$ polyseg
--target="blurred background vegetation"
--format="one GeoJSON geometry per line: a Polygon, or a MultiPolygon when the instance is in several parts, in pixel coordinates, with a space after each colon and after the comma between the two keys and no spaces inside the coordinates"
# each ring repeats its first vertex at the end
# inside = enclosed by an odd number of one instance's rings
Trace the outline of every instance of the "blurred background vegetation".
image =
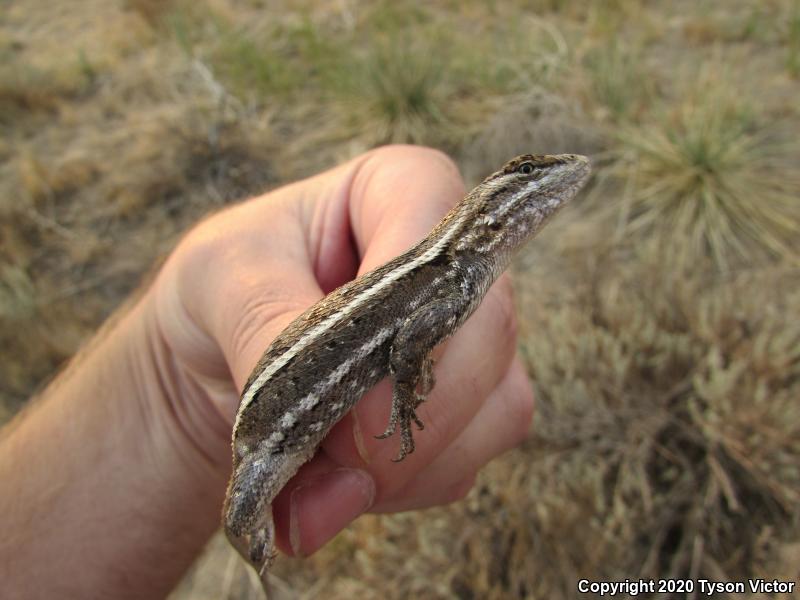
{"type": "MultiPolygon", "coordinates": [[[[518,152],[590,154],[596,173],[587,191],[515,263],[522,352],[538,392],[538,415],[527,443],[486,468],[465,502],[419,513],[363,518],[309,560],[281,559],[278,573],[308,597],[573,598],[578,579],[699,578],[736,581],[749,577],[797,579],[800,562],[800,234],[800,2],[793,0],[610,1],[544,0],[408,2],[344,0],[283,3],[260,0],[27,2],[7,0],[0,14],[0,422],[9,418],[88,337],[195,220],[225,204],[325,169],[376,145],[402,141],[437,146],[456,158],[470,186],[518,152]]],[[[224,543],[216,540],[174,597],[256,598],[251,577],[224,543]]]]}

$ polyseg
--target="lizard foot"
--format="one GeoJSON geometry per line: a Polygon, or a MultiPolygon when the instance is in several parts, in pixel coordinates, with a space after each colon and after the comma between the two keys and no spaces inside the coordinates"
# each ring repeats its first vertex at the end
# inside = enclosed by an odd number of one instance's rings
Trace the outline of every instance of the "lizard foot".
{"type": "Polygon", "coordinates": [[[406,385],[396,384],[393,395],[392,407],[389,422],[386,430],[375,438],[380,439],[388,438],[396,432],[398,425],[400,426],[401,444],[400,452],[393,462],[400,462],[409,454],[413,452],[415,447],[411,427],[412,420],[420,430],[424,429],[424,424],[414,411],[425,399],[425,395],[413,393],[413,389],[406,385]]]}

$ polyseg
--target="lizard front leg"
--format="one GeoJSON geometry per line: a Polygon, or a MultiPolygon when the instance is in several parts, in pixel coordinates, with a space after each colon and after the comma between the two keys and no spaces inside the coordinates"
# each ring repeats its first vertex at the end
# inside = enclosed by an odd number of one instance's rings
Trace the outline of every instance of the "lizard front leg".
{"type": "Polygon", "coordinates": [[[376,438],[383,439],[389,437],[400,427],[401,447],[396,462],[403,460],[408,454],[414,451],[414,443],[411,428],[412,420],[420,430],[425,427],[415,412],[434,386],[433,363],[430,355],[433,348],[453,333],[460,323],[467,306],[462,298],[445,298],[432,301],[419,308],[404,321],[393,341],[390,352],[390,370],[393,380],[393,392],[391,413],[387,429],[376,438]]]}

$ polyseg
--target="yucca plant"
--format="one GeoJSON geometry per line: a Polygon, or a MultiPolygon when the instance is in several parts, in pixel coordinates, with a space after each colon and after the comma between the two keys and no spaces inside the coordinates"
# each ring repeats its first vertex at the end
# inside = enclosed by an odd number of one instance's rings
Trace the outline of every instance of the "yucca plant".
{"type": "Polygon", "coordinates": [[[709,256],[721,270],[766,255],[797,261],[797,246],[800,239],[800,171],[796,162],[797,152],[772,128],[760,127],[747,107],[734,97],[734,88],[717,85],[710,89],[701,82],[698,87],[706,89],[697,99],[691,97],[673,111],[665,112],[653,126],[626,129],[620,136],[623,150],[616,171],[626,180],[622,213],[617,212],[624,235],[645,236],[668,250],[675,261],[688,264],[709,256]]]}

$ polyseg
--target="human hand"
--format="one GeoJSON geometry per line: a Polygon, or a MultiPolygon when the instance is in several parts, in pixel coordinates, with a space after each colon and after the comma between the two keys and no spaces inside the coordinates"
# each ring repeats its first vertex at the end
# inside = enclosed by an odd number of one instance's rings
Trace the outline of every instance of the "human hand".
{"type": "MultiPolygon", "coordinates": [[[[223,469],[230,470],[230,434],[241,390],[254,365],[275,336],[300,313],[336,287],[402,253],[426,234],[465,193],[457,170],[445,156],[430,149],[396,146],[374,150],[327,172],[258,197],[209,218],[189,233],[166,263],[150,292],[159,337],[170,350],[162,370],[170,392],[168,418],[176,419],[187,436],[177,442],[223,469]]],[[[278,545],[287,552],[311,554],[362,512],[393,512],[447,503],[463,496],[471,487],[477,470],[492,458],[518,443],[526,435],[533,407],[532,391],[521,364],[515,357],[515,323],[509,281],[503,276],[493,287],[478,310],[437,355],[436,387],[417,412],[427,427],[415,436],[416,452],[399,464],[389,460],[397,454],[398,442],[373,439],[386,427],[391,400],[390,381],[381,382],[334,428],[315,457],[288,484],[273,503],[278,545]]]]}
{"type": "MultiPolygon", "coordinates": [[[[388,147],[367,153],[335,169],[243,203],[209,218],[187,234],[144,294],[115,314],[70,364],[30,405],[0,432],[0,580],[7,595],[31,597],[164,597],[218,526],[225,486],[231,467],[230,435],[241,387],[269,342],[298,314],[336,286],[396,256],[421,239],[464,193],[456,169],[441,153],[422,148],[388,147]]],[[[427,428],[416,436],[416,451],[401,463],[392,463],[399,441],[374,439],[386,426],[391,396],[389,382],[381,382],[332,430],[314,459],[304,466],[273,503],[278,546],[295,553],[310,554],[361,513],[399,511],[445,503],[465,495],[482,464],[518,442],[527,431],[532,409],[531,387],[515,355],[515,328],[508,279],[499,279],[478,310],[439,352],[436,387],[418,411],[427,428]]]]}

